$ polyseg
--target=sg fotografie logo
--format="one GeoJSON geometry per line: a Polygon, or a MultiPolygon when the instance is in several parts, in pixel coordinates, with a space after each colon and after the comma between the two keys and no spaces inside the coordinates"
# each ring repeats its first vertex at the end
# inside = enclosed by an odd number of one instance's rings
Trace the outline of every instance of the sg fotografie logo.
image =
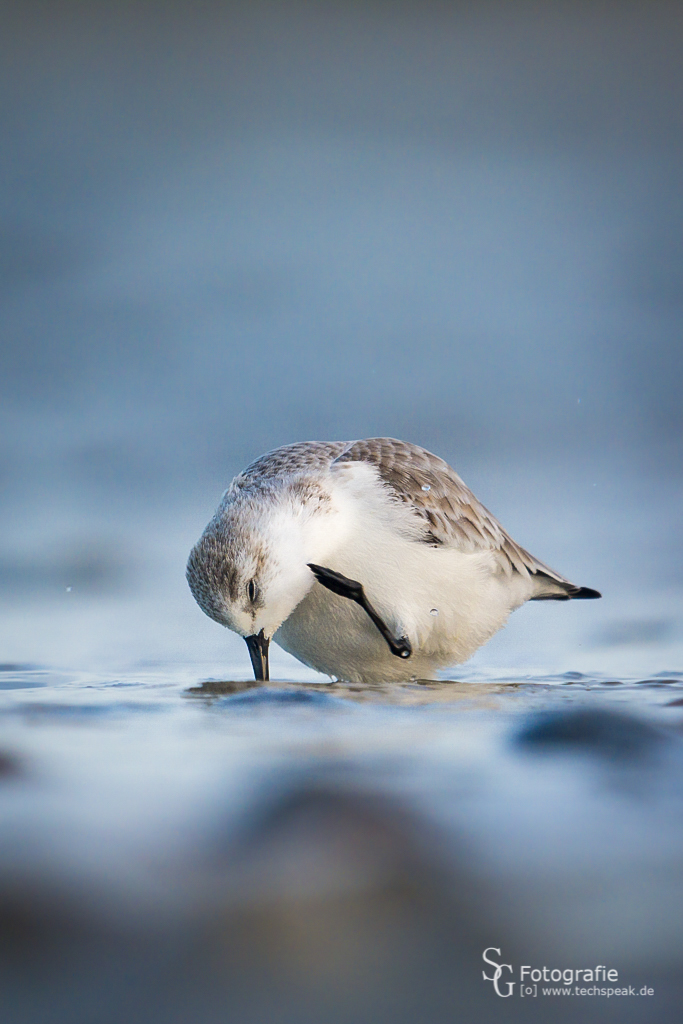
{"type": "Polygon", "coordinates": [[[498,957],[501,957],[501,948],[489,947],[482,954],[484,961],[495,968],[493,976],[489,977],[484,970],[482,971],[483,979],[492,982],[496,994],[501,997],[506,998],[514,994],[513,993],[515,982],[507,980],[501,984],[507,987],[507,991],[501,991],[500,986],[500,981],[503,974],[503,970],[508,970],[512,975],[513,969],[510,964],[502,964],[486,955],[491,952],[497,953],[498,957]]]}

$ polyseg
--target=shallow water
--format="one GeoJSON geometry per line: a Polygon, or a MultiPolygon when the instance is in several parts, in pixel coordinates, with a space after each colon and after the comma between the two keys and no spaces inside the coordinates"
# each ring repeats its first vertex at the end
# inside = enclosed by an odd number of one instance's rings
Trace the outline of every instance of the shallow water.
{"type": "Polygon", "coordinates": [[[611,679],[571,672],[555,676],[369,686],[326,682],[204,680],[170,665],[102,676],[6,664],[0,676],[0,926],[6,949],[4,985],[12,1020],[85,1021],[105,1001],[105,1020],[301,1020],[414,1019],[418,999],[424,1020],[439,1020],[451,1000],[484,1020],[543,1018],[543,999],[558,1019],[667,1020],[680,1001],[683,804],[683,674],[661,673],[647,679],[611,679]],[[502,948],[505,962],[563,968],[606,964],[627,984],[653,986],[658,998],[624,997],[617,1012],[606,998],[537,997],[504,1005],[481,976],[483,949],[502,948]]]}

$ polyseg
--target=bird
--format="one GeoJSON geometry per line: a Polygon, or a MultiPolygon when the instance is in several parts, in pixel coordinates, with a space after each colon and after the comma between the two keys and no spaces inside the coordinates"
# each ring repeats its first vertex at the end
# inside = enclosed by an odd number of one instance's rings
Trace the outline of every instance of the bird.
{"type": "Polygon", "coordinates": [[[208,616],[245,639],[256,681],[269,681],[269,645],[272,640],[307,666],[337,680],[363,684],[438,679],[437,673],[465,661],[506,623],[510,613],[528,601],[600,598],[599,591],[573,584],[517,544],[444,460],[414,443],[381,437],[344,442],[295,442],[261,455],[232,480],[211,520],[189,555],[186,577],[195,600],[208,616]]]}

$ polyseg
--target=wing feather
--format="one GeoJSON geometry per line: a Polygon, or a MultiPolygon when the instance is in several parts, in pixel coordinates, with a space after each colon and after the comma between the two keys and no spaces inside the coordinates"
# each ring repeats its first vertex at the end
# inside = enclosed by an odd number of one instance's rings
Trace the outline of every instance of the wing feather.
{"type": "Polygon", "coordinates": [[[572,584],[517,544],[507,533],[498,521],[473,494],[454,470],[443,460],[417,445],[390,438],[372,438],[349,443],[331,464],[358,461],[374,466],[383,482],[397,500],[410,505],[424,525],[422,539],[424,543],[454,547],[467,552],[489,550],[499,553],[502,570],[507,573],[514,571],[523,574],[541,575],[573,589],[572,584]]]}
{"type": "Polygon", "coordinates": [[[396,500],[408,504],[423,527],[421,541],[427,545],[452,547],[465,552],[492,551],[496,553],[500,570],[506,574],[517,573],[538,576],[547,582],[549,590],[541,588],[538,596],[555,597],[583,596],[577,587],[533,556],[510,537],[498,521],[474,495],[458,475],[445,461],[419,446],[392,438],[372,438],[347,442],[299,442],[281,447],[258,458],[233,481],[232,489],[260,487],[281,476],[306,476],[326,471],[343,462],[362,462],[376,469],[381,480],[396,500]]]}

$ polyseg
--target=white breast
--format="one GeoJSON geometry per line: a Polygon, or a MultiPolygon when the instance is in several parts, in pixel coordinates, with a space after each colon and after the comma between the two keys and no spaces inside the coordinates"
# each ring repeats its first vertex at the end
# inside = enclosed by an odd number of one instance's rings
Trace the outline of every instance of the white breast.
{"type": "Polygon", "coordinates": [[[420,529],[407,505],[393,501],[373,468],[362,463],[349,463],[330,475],[334,512],[311,538],[308,561],[319,563],[363,584],[367,597],[397,636],[408,635],[414,650],[410,659],[395,658],[366,614],[353,602],[334,595],[317,583],[275,634],[275,641],[305,663],[326,674],[359,681],[434,677],[435,671],[466,660],[504,624],[510,612],[530,597],[530,582],[519,575],[505,576],[499,571],[494,552],[462,552],[446,546],[434,547],[419,540],[420,529]]]}

